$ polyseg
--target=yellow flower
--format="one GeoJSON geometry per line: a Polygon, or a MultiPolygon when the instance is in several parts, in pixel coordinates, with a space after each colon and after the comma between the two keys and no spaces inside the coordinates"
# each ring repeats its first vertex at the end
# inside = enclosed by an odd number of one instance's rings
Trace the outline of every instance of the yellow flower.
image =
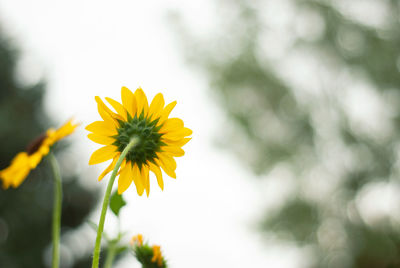
{"type": "Polygon", "coordinates": [[[25,152],[21,152],[16,155],[12,161],[10,166],[0,171],[0,177],[3,182],[3,188],[7,189],[11,186],[15,188],[19,186],[25,179],[28,176],[29,172],[35,168],[41,162],[42,158],[48,154],[51,146],[60,140],[74,132],[75,128],[79,125],[70,120],[67,122],[57,130],[53,129],[49,129],[43,134],[37,138],[30,144],[25,152]]]}
{"type": "Polygon", "coordinates": [[[183,120],[176,118],[168,118],[177,101],[164,106],[164,99],[161,93],[157,94],[149,106],[146,96],[140,87],[133,94],[127,87],[122,87],[121,94],[122,104],[110,98],[105,98],[115,111],[110,110],[99,97],[95,97],[98,107],[98,112],[104,121],[96,121],[85,128],[92,133],[88,135],[89,139],[104,146],[93,153],[89,161],[89,165],[101,163],[112,159],[111,164],[99,175],[99,181],[108,173],[113,170],[120,155],[132,138],[138,138],[138,143],[127,154],[119,170],[118,193],[123,193],[134,181],[138,195],[142,195],[145,189],[148,197],[150,190],[149,171],[153,171],[162,190],[164,186],[160,166],[171,178],[175,178],[176,163],[173,157],[184,156],[184,151],[180,148],[192,138],[185,137],[191,135],[192,131],[184,126],[183,120]]]}
{"type": "Polygon", "coordinates": [[[162,254],[161,250],[161,246],[157,245],[150,246],[147,242],[145,244],[143,241],[143,236],[140,234],[132,237],[131,242],[131,247],[137,260],[141,263],[143,268],[167,268],[167,263],[162,254]]]}

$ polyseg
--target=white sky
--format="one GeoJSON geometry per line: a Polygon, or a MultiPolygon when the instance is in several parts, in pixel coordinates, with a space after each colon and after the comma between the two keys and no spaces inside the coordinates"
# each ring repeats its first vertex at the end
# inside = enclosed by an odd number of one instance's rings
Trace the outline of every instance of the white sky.
{"type": "MultiPolygon", "coordinates": [[[[48,93],[46,97],[46,108],[60,123],[72,116],[84,124],[73,139],[75,143],[73,155],[78,160],[76,169],[88,175],[83,183],[91,186],[105,165],[90,167],[86,164],[92,151],[99,147],[87,139],[82,127],[99,118],[93,96],[107,96],[120,100],[120,86],[126,86],[133,90],[140,85],[151,99],[158,91],[163,93],[167,101],[177,100],[178,104],[172,115],[182,118],[187,126],[194,130],[193,139],[185,148],[186,155],[177,161],[178,165],[176,181],[165,176],[165,189],[162,193],[153,179],[150,197],[138,197],[133,186],[124,195],[130,204],[122,210],[122,228],[131,234],[142,233],[153,243],[161,244],[172,268],[189,267],[299,267],[300,257],[296,251],[286,251],[283,256],[280,249],[266,247],[257,231],[251,230],[266,205],[264,184],[241,166],[239,161],[212,145],[212,138],[224,132],[217,128],[218,122],[224,121],[224,114],[209,96],[206,81],[198,76],[185,64],[175,42],[174,34],[165,17],[167,9],[176,9],[182,12],[191,24],[201,30],[212,23],[212,8],[209,1],[186,1],[174,0],[160,2],[152,1],[56,1],[1,0],[0,5],[0,19],[4,30],[13,38],[24,53],[20,64],[21,76],[27,82],[33,82],[44,75],[48,81],[48,93]]],[[[120,263],[119,267],[139,267],[131,257],[120,263]]],[[[108,214],[106,229],[114,229],[113,215],[108,214]]],[[[99,217],[96,213],[92,218],[96,223],[99,217]]]]}

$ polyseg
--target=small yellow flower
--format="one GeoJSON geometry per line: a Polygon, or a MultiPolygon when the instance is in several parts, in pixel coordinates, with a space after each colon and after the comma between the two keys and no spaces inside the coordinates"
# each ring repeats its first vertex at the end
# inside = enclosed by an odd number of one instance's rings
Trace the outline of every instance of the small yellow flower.
{"type": "Polygon", "coordinates": [[[142,195],[145,189],[148,197],[150,190],[149,171],[153,171],[162,190],[164,186],[160,166],[171,178],[175,178],[176,163],[173,157],[184,156],[184,151],[180,148],[192,138],[186,138],[192,134],[191,130],[185,127],[183,121],[177,118],[168,118],[177,101],[164,106],[164,99],[161,93],[157,94],[149,106],[146,96],[141,88],[132,93],[128,88],[122,87],[121,94],[122,104],[110,98],[105,98],[115,111],[110,110],[99,97],[95,97],[98,107],[98,112],[104,121],[96,121],[87,126],[86,130],[93,132],[87,137],[95,142],[106,146],[95,151],[89,161],[90,165],[112,160],[111,164],[99,175],[99,180],[113,170],[120,155],[131,139],[135,138],[139,141],[127,154],[119,170],[118,193],[122,194],[134,181],[138,195],[142,195]]]}
{"type": "Polygon", "coordinates": [[[28,175],[31,170],[35,169],[37,165],[41,162],[42,158],[48,154],[51,146],[60,140],[74,132],[75,128],[79,125],[70,120],[67,122],[57,130],[53,129],[49,129],[43,134],[37,138],[30,144],[25,152],[21,152],[16,155],[12,161],[10,166],[0,171],[0,178],[3,182],[3,188],[7,189],[11,186],[17,188],[25,179],[28,175]]]}
{"type": "Polygon", "coordinates": [[[140,234],[132,237],[131,242],[131,247],[137,260],[141,263],[143,268],[168,268],[167,262],[164,258],[161,251],[161,246],[157,245],[150,246],[147,242],[143,243],[143,236],[140,234]]]}
{"type": "Polygon", "coordinates": [[[142,246],[143,244],[143,236],[141,234],[137,234],[139,235],[133,236],[131,239],[131,243],[130,241],[131,246],[135,245],[136,243],[138,246],[142,246]]]}
{"type": "Polygon", "coordinates": [[[153,245],[152,250],[153,248],[153,256],[151,260],[152,262],[157,263],[158,266],[161,267],[163,263],[163,258],[161,252],[161,247],[157,245],[153,245]]]}

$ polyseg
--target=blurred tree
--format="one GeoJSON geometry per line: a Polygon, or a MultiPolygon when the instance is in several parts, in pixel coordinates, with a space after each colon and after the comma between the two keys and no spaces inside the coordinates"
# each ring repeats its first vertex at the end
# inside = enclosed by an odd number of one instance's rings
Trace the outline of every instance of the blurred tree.
{"type": "MultiPolygon", "coordinates": [[[[24,183],[17,189],[0,190],[0,267],[13,268],[40,267],[50,267],[51,227],[53,197],[52,174],[45,159],[36,169],[32,171],[24,183]]],[[[7,167],[12,159],[18,152],[23,151],[30,142],[51,126],[56,127],[60,124],[53,124],[43,109],[43,95],[46,87],[43,82],[30,86],[23,86],[16,75],[16,69],[18,54],[10,41],[0,34],[0,163],[0,169],[7,167]]],[[[75,228],[82,224],[96,203],[97,195],[94,189],[90,191],[78,184],[78,178],[64,175],[63,184],[62,234],[75,228]]],[[[75,260],[67,246],[61,248],[61,267],[86,267],[90,264],[91,258],[89,253],[75,260]]],[[[66,144],[61,142],[61,147],[65,148],[66,144]]]]}
{"type": "Polygon", "coordinates": [[[291,182],[285,201],[264,216],[261,227],[268,234],[292,241],[312,251],[309,267],[400,267],[400,190],[399,179],[400,90],[400,1],[394,0],[377,1],[369,0],[268,0],[262,1],[228,0],[218,2],[216,21],[211,36],[196,36],[193,29],[188,29],[177,15],[172,16],[188,60],[206,74],[216,97],[223,105],[235,126],[230,133],[225,133],[221,142],[236,152],[241,161],[251,166],[256,173],[272,179],[276,178],[291,182]]]}

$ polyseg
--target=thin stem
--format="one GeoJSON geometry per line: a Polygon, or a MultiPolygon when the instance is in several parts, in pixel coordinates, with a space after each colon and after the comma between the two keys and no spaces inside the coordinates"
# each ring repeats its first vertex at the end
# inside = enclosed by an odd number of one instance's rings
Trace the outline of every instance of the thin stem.
{"type": "Polygon", "coordinates": [[[104,268],[111,268],[112,266],[113,261],[116,255],[117,245],[115,242],[111,242],[109,245],[107,254],[104,268]]]}
{"type": "Polygon", "coordinates": [[[132,148],[138,143],[139,139],[137,138],[132,138],[129,144],[125,148],[122,152],[114,168],[111,176],[104,196],[101,213],[97,231],[97,235],[96,239],[95,246],[93,253],[93,257],[92,268],[98,268],[99,264],[100,253],[101,241],[104,225],[107,209],[109,203],[110,195],[112,190],[113,184],[117,175],[119,169],[126,155],[129,151],[132,148]]]}
{"type": "Polygon", "coordinates": [[[62,199],[62,187],[60,171],[58,163],[55,157],[52,153],[49,153],[49,161],[51,165],[53,173],[54,179],[54,189],[53,208],[52,231],[53,248],[52,249],[52,268],[59,268],[59,254],[60,232],[61,217],[62,199]]]}

